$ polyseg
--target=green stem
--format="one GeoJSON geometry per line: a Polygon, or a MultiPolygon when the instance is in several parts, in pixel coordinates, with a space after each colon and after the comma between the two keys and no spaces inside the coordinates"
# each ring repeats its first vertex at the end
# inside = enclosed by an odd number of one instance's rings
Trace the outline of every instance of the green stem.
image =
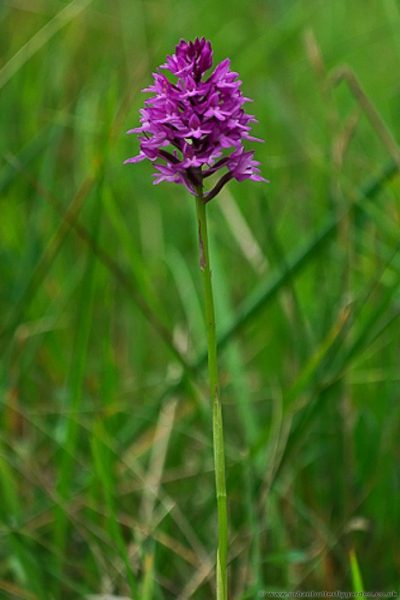
{"type": "Polygon", "coordinates": [[[203,280],[208,349],[208,365],[210,390],[213,412],[213,438],[214,460],[218,517],[218,541],[217,564],[217,600],[227,600],[227,559],[228,537],[227,510],[227,501],[225,477],[225,461],[222,408],[219,396],[219,384],[217,354],[217,342],[213,294],[210,264],[206,212],[206,205],[203,200],[202,191],[199,187],[197,199],[197,212],[200,254],[200,266],[203,280]]]}

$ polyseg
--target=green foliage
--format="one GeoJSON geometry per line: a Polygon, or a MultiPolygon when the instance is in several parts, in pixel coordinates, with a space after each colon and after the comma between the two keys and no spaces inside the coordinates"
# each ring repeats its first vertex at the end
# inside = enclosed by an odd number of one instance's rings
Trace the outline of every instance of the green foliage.
{"type": "Polygon", "coordinates": [[[229,56],[258,119],[255,134],[267,139],[256,151],[270,184],[232,183],[210,204],[208,214],[220,349],[221,386],[224,409],[230,525],[230,599],[252,599],[269,590],[393,590],[399,586],[399,462],[398,342],[400,334],[399,155],[392,140],[400,138],[398,69],[400,12],[396,0],[339,2],[252,0],[197,0],[72,0],[7,0],[0,4],[0,284],[0,597],[45,600],[117,596],[147,600],[213,598],[216,514],[201,298],[194,199],[176,185],[152,186],[149,164],[122,166],[123,160],[136,152],[137,142],[123,133],[136,125],[143,97],[139,92],[179,39],[205,35],[212,40],[217,61],[229,56]],[[335,83],[331,74],[346,63],[363,87],[359,94],[348,79],[335,83]]]}
{"type": "Polygon", "coordinates": [[[353,548],[350,552],[350,563],[352,578],[353,591],[359,594],[363,594],[365,590],[364,589],[360,569],[358,563],[356,554],[353,548]]]}

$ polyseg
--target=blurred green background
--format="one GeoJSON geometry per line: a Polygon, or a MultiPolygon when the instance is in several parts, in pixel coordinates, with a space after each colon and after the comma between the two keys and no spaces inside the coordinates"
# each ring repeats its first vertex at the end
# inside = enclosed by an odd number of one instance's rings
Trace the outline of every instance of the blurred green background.
{"type": "Polygon", "coordinates": [[[151,164],[122,165],[124,159],[137,153],[137,141],[124,132],[135,126],[152,73],[181,39],[204,35],[213,42],[215,62],[229,56],[258,119],[254,134],[267,140],[255,150],[270,185],[232,182],[209,207],[226,436],[230,522],[230,599],[252,600],[272,590],[355,590],[355,555],[367,590],[397,590],[400,582],[399,439],[400,189],[396,140],[400,138],[400,13],[398,0],[249,0],[73,0],[0,0],[0,386],[1,412],[0,465],[0,598],[33,600],[124,597],[142,600],[213,598],[216,519],[201,290],[193,198],[173,183],[152,187],[151,164]],[[345,64],[357,76],[338,79],[333,74],[345,64]]]}

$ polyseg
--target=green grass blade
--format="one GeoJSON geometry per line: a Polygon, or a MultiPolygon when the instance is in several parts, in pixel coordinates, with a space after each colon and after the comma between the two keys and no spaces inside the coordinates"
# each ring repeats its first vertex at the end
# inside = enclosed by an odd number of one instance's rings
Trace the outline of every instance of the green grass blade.
{"type": "Polygon", "coordinates": [[[350,564],[352,583],[352,589],[356,594],[361,595],[364,593],[364,587],[360,570],[356,554],[355,549],[352,549],[349,554],[350,564]]]}

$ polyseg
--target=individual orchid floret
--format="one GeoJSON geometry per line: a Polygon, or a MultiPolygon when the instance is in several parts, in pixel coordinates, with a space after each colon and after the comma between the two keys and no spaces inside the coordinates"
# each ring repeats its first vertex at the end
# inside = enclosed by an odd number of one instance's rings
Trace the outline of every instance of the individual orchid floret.
{"type": "Polygon", "coordinates": [[[230,70],[230,60],[226,59],[217,65],[213,72],[207,77],[206,73],[212,66],[213,51],[210,42],[201,37],[192,42],[180,41],[175,51],[153,75],[154,83],[143,91],[153,94],[145,102],[145,106],[141,111],[141,126],[127,132],[140,135],[140,153],[124,162],[134,163],[147,159],[153,162],[156,170],[154,184],[166,181],[184,184],[193,195],[202,195],[204,202],[211,200],[230,179],[241,181],[248,179],[255,181],[268,181],[260,175],[259,163],[254,158],[254,151],[247,151],[244,146],[245,141],[263,142],[250,134],[251,126],[256,120],[253,115],[247,114],[242,106],[251,100],[243,95],[238,74],[230,70]],[[204,180],[221,171],[220,178],[208,192],[204,190],[204,180]],[[165,71],[174,77],[173,81],[168,78],[165,71]]]}

